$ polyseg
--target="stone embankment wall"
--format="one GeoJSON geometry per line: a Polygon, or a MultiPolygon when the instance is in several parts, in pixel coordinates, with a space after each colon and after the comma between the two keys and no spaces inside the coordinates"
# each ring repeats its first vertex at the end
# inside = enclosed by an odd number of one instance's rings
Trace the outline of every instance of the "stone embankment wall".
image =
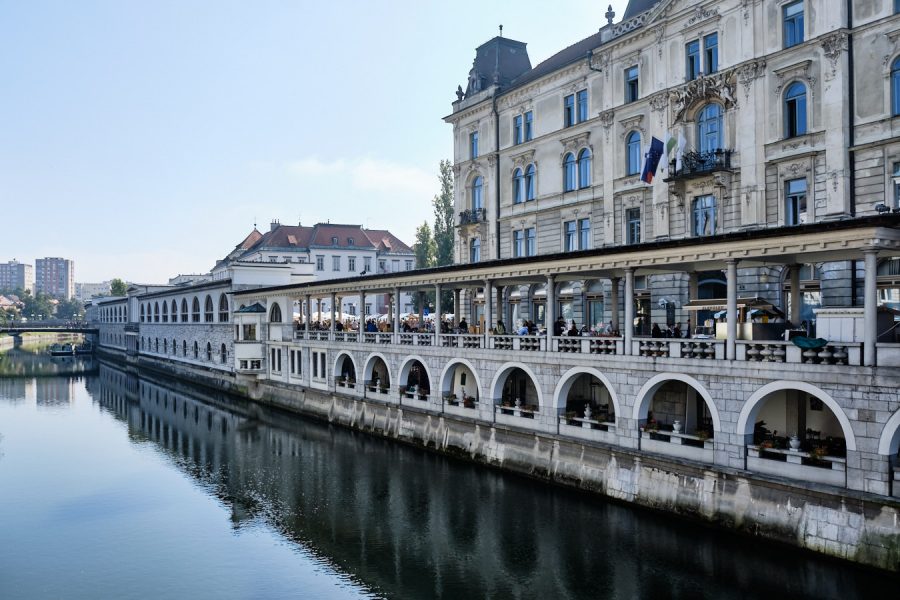
{"type": "Polygon", "coordinates": [[[550,434],[524,431],[496,424],[484,424],[473,419],[429,413],[406,406],[392,405],[279,384],[243,384],[212,370],[177,367],[168,362],[140,358],[140,366],[171,377],[246,396],[262,404],[547,481],[595,493],[617,500],[697,519],[743,532],[883,569],[900,573],[900,502],[886,497],[769,477],[720,466],[713,467],[598,443],[586,443],[550,434]]]}

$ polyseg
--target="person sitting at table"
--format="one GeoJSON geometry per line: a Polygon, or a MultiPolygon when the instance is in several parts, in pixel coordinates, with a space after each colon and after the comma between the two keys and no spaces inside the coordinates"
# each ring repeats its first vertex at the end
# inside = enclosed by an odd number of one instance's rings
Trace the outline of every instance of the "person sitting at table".
{"type": "Polygon", "coordinates": [[[505,326],[502,320],[498,320],[497,325],[495,329],[496,334],[499,335],[506,335],[506,331],[505,326]]]}
{"type": "Polygon", "coordinates": [[[651,331],[651,337],[656,338],[662,338],[663,336],[662,332],[658,324],[657,323],[653,323],[651,331]]]}
{"type": "Polygon", "coordinates": [[[521,321],[519,326],[517,330],[517,335],[524,336],[529,334],[529,329],[527,321],[521,321]]]}
{"type": "Polygon", "coordinates": [[[574,320],[572,320],[571,325],[567,332],[567,335],[571,337],[577,336],[579,335],[579,331],[576,324],[574,320]]]}
{"type": "Polygon", "coordinates": [[[468,325],[465,318],[464,317],[460,319],[459,326],[459,333],[463,334],[468,333],[468,325]]]}

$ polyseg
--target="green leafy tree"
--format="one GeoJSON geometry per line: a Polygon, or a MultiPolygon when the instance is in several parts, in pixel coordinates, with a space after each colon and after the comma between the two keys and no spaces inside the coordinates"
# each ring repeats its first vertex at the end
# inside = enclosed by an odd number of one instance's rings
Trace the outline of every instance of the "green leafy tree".
{"type": "Polygon", "coordinates": [[[24,305],[21,314],[29,319],[48,319],[53,317],[55,309],[50,297],[40,292],[36,295],[32,295],[30,292],[26,291],[20,298],[24,305]]]}
{"type": "Polygon", "coordinates": [[[56,308],[56,317],[60,319],[71,320],[80,320],[84,315],[84,311],[82,303],[74,298],[70,300],[60,301],[56,308]]]}
{"type": "MultiPolygon", "coordinates": [[[[417,268],[426,268],[435,266],[435,254],[436,248],[431,228],[426,221],[416,229],[416,241],[413,248],[416,256],[416,264],[417,268]]],[[[434,292],[427,292],[424,296],[425,306],[433,305],[434,299],[434,292]]],[[[421,296],[417,293],[414,297],[414,303],[417,311],[421,301],[421,296]]]]}
{"type": "Polygon", "coordinates": [[[453,264],[454,251],[455,227],[453,199],[453,178],[452,165],[449,160],[442,160],[439,165],[439,171],[440,193],[434,197],[433,203],[435,218],[433,235],[435,244],[435,250],[436,266],[443,266],[453,264]]]}
{"type": "Polygon", "coordinates": [[[116,278],[111,281],[110,288],[110,292],[112,296],[125,296],[127,293],[127,284],[121,278],[116,278]]]}

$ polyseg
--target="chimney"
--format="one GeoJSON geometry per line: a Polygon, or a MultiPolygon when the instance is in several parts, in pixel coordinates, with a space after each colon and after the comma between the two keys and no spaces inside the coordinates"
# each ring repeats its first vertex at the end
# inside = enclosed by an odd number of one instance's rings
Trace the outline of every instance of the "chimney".
{"type": "Polygon", "coordinates": [[[278,219],[273,219],[270,225],[270,231],[274,231],[276,229],[280,226],[280,223],[278,219]]]}

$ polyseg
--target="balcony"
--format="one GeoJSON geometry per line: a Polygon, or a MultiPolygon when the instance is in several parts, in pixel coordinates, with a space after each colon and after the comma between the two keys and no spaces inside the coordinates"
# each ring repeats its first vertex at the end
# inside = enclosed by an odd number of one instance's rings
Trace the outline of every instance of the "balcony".
{"type": "Polygon", "coordinates": [[[461,226],[480,223],[486,221],[486,212],[484,208],[478,208],[461,211],[459,214],[459,225],[461,226]]]}
{"type": "Polygon", "coordinates": [[[688,152],[684,153],[680,170],[676,170],[677,161],[671,161],[669,170],[670,176],[663,181],[668,182],[676,182],[717,172],[728,172],[732,171],[731,160],[732,150],[719,150],[704,152],[688,152]]]}

